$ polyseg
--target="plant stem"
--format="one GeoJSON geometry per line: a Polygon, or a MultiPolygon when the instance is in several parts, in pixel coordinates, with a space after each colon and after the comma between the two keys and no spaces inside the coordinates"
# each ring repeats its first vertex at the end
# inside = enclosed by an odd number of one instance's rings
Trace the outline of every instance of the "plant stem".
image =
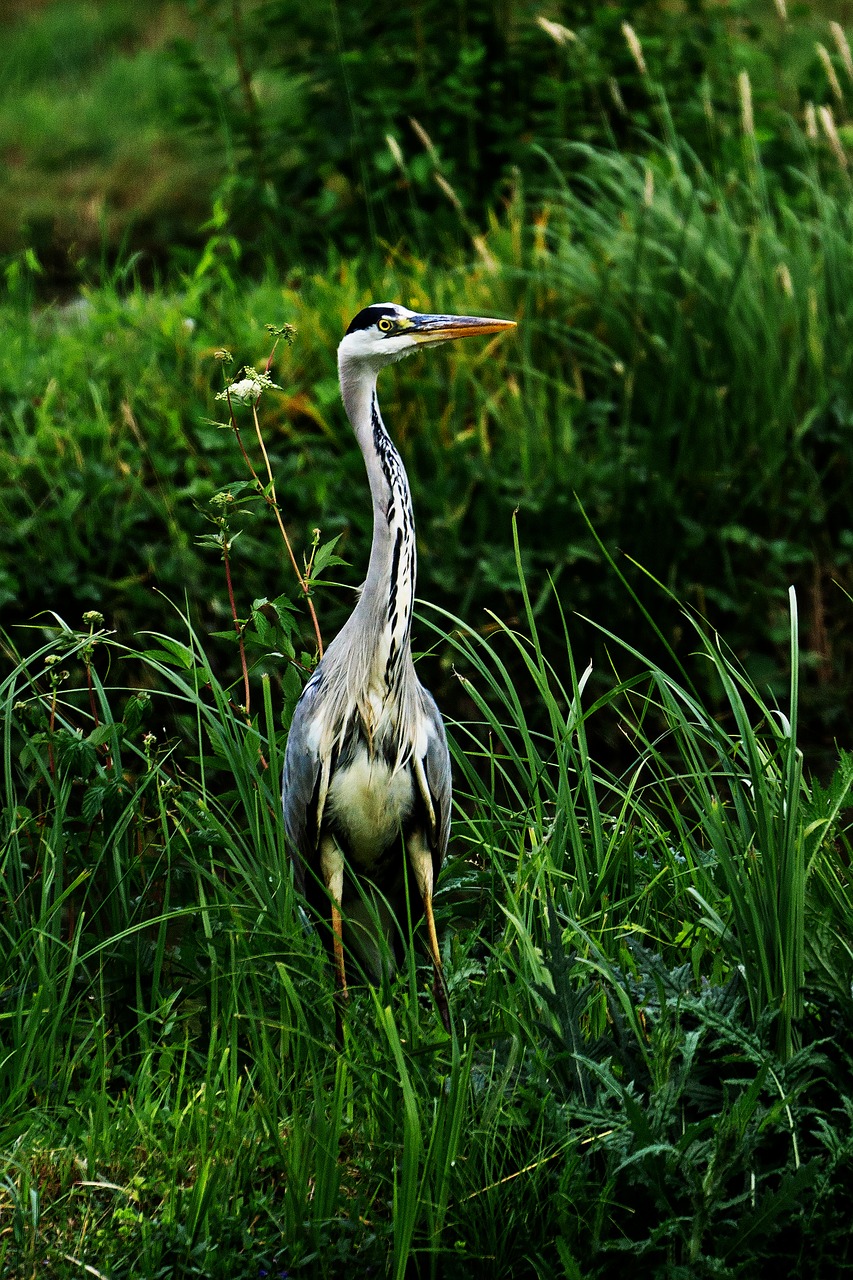
{"type": "Polygon", "coordinates": [[[250,713],[250,685],[242,630],[238,617],[230,569],[229,553],[227,540],[223,540],[223,556],[229,601],[235,630],[237,634],[244,685],[245,703],[245,711],[248,719],[250,713]]]}
{"type": "Polygon", "coordinates": [[[254,404],[252,408],[255,428],[269,480],[269,485],[267,501],[274,512],[292,564],[301,588],[305,597],[314,628],[320,657],[323,655],[323,645],[317,617],[310,594],[308,577],[300,571],[279,510],[272,471],[259,423],[256,407],[254,404]]]}
{"type": "Polygon", "coordinates": [[[53,748],[53,737],[55,729],[55,721],[57,697],[57,692],[56,685],[53,684],[51,697],[48,732],[48,749],[49,767],[51,778],[55,780],[56,773],[55,768],[55,762],[53,748]]]}
{"type": "Polygon", "coordinates": [[[262,452],[269,481],[268,488],[263,485],[244,446],[234,413],[229,393],[228,402],[231,424],[243,458],[265,501],[274,513],[300,588],[305,598],[314,629],[319,657],[323,656],[324,648],[318,620],[310,592],[308,578],[300,570],[279,510],[272,471],[262,435],[255,404],[252,408],[255,428],[262,452]]]}

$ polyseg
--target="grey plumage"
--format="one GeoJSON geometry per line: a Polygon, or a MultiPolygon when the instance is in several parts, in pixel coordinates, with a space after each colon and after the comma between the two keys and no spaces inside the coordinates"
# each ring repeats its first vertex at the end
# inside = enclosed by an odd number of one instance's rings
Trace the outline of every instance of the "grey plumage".
{"type": "Polygon", "coordinates": [[[405,858],[409,864],[426,917],[430,948],[436,970],[436,992],[446,1025],[448,1018],[432,909],[432,891],[448,845],[451,803],[450,761],[442,719],[433,698],[417,680],[411,654],[411,623],[416,577],[415,533],[409,486],[403,463],[382,421],[375,389],[379,370],[422,344],[508,328],[513,322],[469,317],[422,316],[389,302],[365,308],[351,324],[339,347],[338,360],[343,402],[364,458],[373,505],[373,538],[367,576],[353,613],[327,650],[296,706],[286,749],[283,780],[284,818],[298,885],[318,913],[331,911],[333,945],[340,989],[345,994],[344,921],[354,922],[347,940],[374,973],[379,968],[381,948],[372,933],[355,880],[377,887],[376,912],[388,942],[405,909],[405,858]]]}

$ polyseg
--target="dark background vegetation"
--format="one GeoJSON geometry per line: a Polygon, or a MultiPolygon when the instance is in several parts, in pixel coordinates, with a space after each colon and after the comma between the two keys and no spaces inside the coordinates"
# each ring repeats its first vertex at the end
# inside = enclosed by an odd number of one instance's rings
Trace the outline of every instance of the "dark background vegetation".
{"type": "MultiPolygon", "coordinates": [[[[208,1276],[485,1274],[542,1277],[667,1276],[839,1275],[850,1271],[853,1051],[849,810],[853,697],[853,105],[852,6],[745,0],[591,4],[513,0],[378,2],[17,0],[4,8],[0,61],[0,580],[3,803],[0,863],[0,1272],[4,1275],[208,1276]],[[265,364],[273,326],[295,325],[294,344],[280,344],[259,413],[284,518],[300,557],[332,542],[351,567],[328,567],[313,594],[327,641],[345,617],[368,556],[370,524],[363,465],[339,402],[334,349],[354,312],[386,298],[421,309],[512,316],[516,332],[412,359],[382,375],[382,407],[409,469],[418,524],[421,669],[452,725],[457,799],[454,845],[437,900],[455,1021],[452,1040],[436,1024],[416,948],[394,985],[354,987],[351,1025],[337,1053],[330,979],[289,883],[277,792],[288,711],[315,656],[314,637],[269,512],[242,487],[248,474],[217,394],[227,371],[265,364]],[[247,711],[220,546],[210,535],[230,537],[229,566],[252,674],[247,711]],[[791,634],[791,584],[799,607],[799,649],[791,634]]],[[[250,416],[241,434],[260,471],[250,416]]]]}
{"type": "MultiPolygon", "coordinates": [[[[797,585],[804,635],[806,736],[825,749],[850,715],[851,452],[849,271],[842,260],[849,179],[821,124],[812,140],[802,114],[829,108],[844,140],[848,120],[816,47],[822,42],[844,96],[853,88],[826,23],[845,14],[798,6],[785,22],[772,4],[599,5],[437,4],[155,4],[139,9],[120,3],[19,6],[7,22],[0,103],[0,251],[6,255],[8,341],[3,362],[4,447],[0,597],[9,623],[24,621],[46,603],[62,614],[98,606],[127,634],[166,615],[151,588],[174,600],[186,590],[208,627],[221,600],[220,567],[193,545],[204,524],[192,503],[239,475],[233,452],[200,425],[219,374],[209,350],[224,344],[249,363],[263,359],[262,339],[245,322],[298,320],[304,339],[280,372],[291,394],[270,409],[276,470],[293,529],[346,534],[339,549],[360,571],[369,537],[359,468],[331,388],[334,345],[350,311],[374,297],[416,295],[419,306],[504,311],[523,322],[517,342],[502,345],[491,401],[456,377],[451,434],[435,435],[446,368],[422,370],[434,387],[422,424],[408,405],[418,385],[398,378],[400,406],[388,405],[414,479],[422,545],[421,594],[472,619],[517,608],[508,520],[519,507],[525,560],[538,579],[555,575],[567,605],[619,631],[636,624],[635,607],[604,563],[579,506],[611,553],[625,552],[718,628],[760,685],[778,695],[786,682],[786,586],[797,585]],[[120,440],[121,462],[37,430],[43,417],[82,442],[94,412],[120,440]],[[171,288],[172,315],[159,321],[138,318],[145,287],[171,288]],[[749,74],[754,132],[745,136],[738,74],[749,74]],[[621,28],[629,20],[643,43],[641,68],[621,28]],[[268,282],[262,303],[248,292],[251,281],[268,282]],[[643,191],[653,179],[657,201],[647,211],[643,191]]],[[[265,531],[244,539],[243,597],[277,594],[286,584],[265,531]]],[[[678,648],[680,617],[638,579],[635,586],[678,648]]],[[[325,603],[329,631],[349,606],[325,603]]]]}

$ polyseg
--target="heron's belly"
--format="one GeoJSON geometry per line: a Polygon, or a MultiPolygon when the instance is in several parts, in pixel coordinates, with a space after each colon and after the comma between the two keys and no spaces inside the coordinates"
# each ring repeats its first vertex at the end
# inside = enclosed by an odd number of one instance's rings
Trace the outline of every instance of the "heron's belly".
{"type": "Polygon", "coordinates": [[[335,771],[330,784],[327,800],[327,813],[332,823],[346,839],[351,859],[361,871],[368,873],[398,836],[411,811],[414,799],[413,771],[407,766],[396,771],[380,757],[371,757],[363,745],[347,764],[335,771]]]}

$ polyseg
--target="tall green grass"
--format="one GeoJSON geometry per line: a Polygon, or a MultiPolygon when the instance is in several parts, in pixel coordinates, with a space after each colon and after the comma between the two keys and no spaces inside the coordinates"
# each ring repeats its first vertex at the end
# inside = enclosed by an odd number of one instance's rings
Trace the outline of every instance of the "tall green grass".
{"type": "MultiPolygon", "coordinates": [[[[609,550],[620,547],[725,632],[735,655],[762,690],[785,697],[790,661],[784,594],[793,582],[801,604],[802,732],[830,748],[850,701],[847,615],[853,544],[844,480],[850,465],[849,405],[851,306],[849,200],[814,143],[794,132],[784,185],[754,157],[743,170],[716,176],[677,138],[639,158],[580,146],[567,149],[571,181],[542,161],[542,188],[516,197],[487,235],[489,260],[445,272],[400,253],[331,264],[330,273],[241,285],[231,239],[219,229],[180,293],[144,292],[130,281],[88,293],[79,309],[36,312],[21,277],[0,317],[6,339],[0,353],[0,511],[5,529],[0,598],[24,620],[47,599],[65,616],[104,606],[124,634],[167,623],[168,610],[149,590],[155,584],[174,597],[188,585],[206,628],[219,630],[220,566],[198,543],[208,499],[243,473],[232,439],[214,426],[220,371],[213,352],[226,345],[239,363],[260,364],[269,349],[265,323],[295,322],[299,339],[275,370],[285,394],[265,401],[265,421],[279,493],[298,542],[308,545],[317,524],[353,565],[367,556],[359,458],[339,404],[333,352],[350,316],[368,301],[391,296],[415,307],[512,315],[522,319],[517,338],[405,365],[384,375],[383,404],[412,476],[421,545],[421,586],[426,597],[471,619],[488,606],[510,615],[518,608],[515,562],[505,531],[518,507],[525,567],[540,582],[549,573],[578,612],[611,618],[618,631],[635,626],[636,609],[606,572],[575,495],[609,550]]],[[[271,596],[285,583],[276,542],[249,516],[234,555],[242,600],[271,596]]],[[[544,590],[535,601],[546,649],[560,645],[561,621],[544,590]]],[[[688,636],[676,611],[659,602],[660,626],[679,653],[688,636]]],[[[334,631],[348,608],[347,598],[326,594],[324,625],[334,631]]],[[[633,587],[648,605],[650,589],[639,574],[633,587]]]]}
{"type": "Polygon", "coordinates": [[[356,987],[341,1052],[335,1051],[332,982],[316,933],[304,924],[289,878],[277,803],[282,731],[265,674],[248,723],[192,630],[154,637],[135,655],[93,620],[82,633],[57,624],[44,648],[13,666],[1,685],[4,765],[0,997],[3,1266],[11,1276],[48,1264],[61,1276],[84,1263],[114,1277],[163,1273],[254,1276],[261,1270],[336,1276],[355,1266],[394,1274],[453,1275],[483,1265],[498,1275],[606,1275],[627,1246],[651,1275],[666,1265],[729,1274],[735,1257],[790,1259],[844,1248],[843,1176],[853,1139],[841,1099],[852,1067],[841,1044],[821,1047],[830,1024],[850,1026],[846,812],[853,775],[846,758],[828,792],[810,785],[796,746],[796,679],[786,704],[769,708],[715,637],[699,627],[697,664],[712,665],[730,706],[725,723],[707,710],[687,671],[679,681],[652,663],[598,698],[573,657],[569,617],[560,660],[545,655],[523,576],[524,619],[479,633],[431,612],[436,641],[449,647],[472,712],[451,727],[458,782],[454,843],[438,899],[454,1026],[447,1037],[431,1005],[428,957],[414,946],[396,980],[378,992],[356,987]],[[602,719],[629,739],[632,763],[614,772],[595,747],[602,719]],[[147,692],[121,689],[126,658],[145,663],[147,692]],[[545,728],[525,710],[535,700],[548,712],[545,728]]]}
{"type": "MultiPolygon", "coordinates": [[[[32,254],[8,263],[0,348],[0,595],[11,629],[0,677],[3,783],[0,859],[0,1273],[110,1276],[320,1274],[575,1276],[821,1274],[850,1266],[849,1184],[853,1157],[849,732],[849,402],[851,298],[849,185],[826,144],[792,127],[767,140],[727,127],[724,167],[673,132],[662,93],[640,81],[658,137],[639,157],[584,145],[541,160],[541,184],[517,182],[468,260],[441,271],[399,248],[247,284],[223,205],[175,291],[140,289],[131,264],[72,308],[35,306],[32,254]],[[298,545],[310,548],[316,524],[355,565],[366,559],[362,467],[340,408],[333,350],[351,314],[382,296],[426,309],[518,316],[518,338],[389,371],[382,403],[413,477],[429,650],[420,661],[447,712],[455,763],[454,841],[436,900],[454,1026],[446,1036],[431,1004],[429,962],[416,934],[400,973],[376,990],[355,985],[342,1045],[336,1048],[332,975],[292,887],[279,812],[279,773],[288,711],[315,644],[292,611],[278,545],[241,496],[231,565],[250,661],[251,715],[237,661],[219,561],[204,538],[213,496],[244,478],[231,435],[216,426],[220,347],[259,367],[270,346],[265,323],[296,322],[299,340],[275,372],[283,393],[264,397],[264,424],[280,500],[298,545]],[[620,574],[615,546],[635,561],[620,574]],[[167,602],[185,593],[186,619],[167,602]]],[[[315,598],[328,635],[350,604],[326,586],[315,598]]]]}
{"type": "Polygon", "coordinates": [[[157,2],[141,10],[120,0],[92,4],[71,2],[13,6],[4,23],[5,37],[0,62],[0,140],[7,161],[0,203],[0,252],[5,270],[29,250],[40,263],[39,279],[48,297],[65,294],[85,279],[108,279],[117,259],[142,255],[149,280],[154,275],[154,260],[162,264],[183,243],[199,244],[198,226],[208,218],[215,180],[210,173],[218,161],[199,138],[190,139],[176,123],[175,112],[184,79],[167,50],[170,42],[187,31],[192,19],[185,6],[157,2]]]}

